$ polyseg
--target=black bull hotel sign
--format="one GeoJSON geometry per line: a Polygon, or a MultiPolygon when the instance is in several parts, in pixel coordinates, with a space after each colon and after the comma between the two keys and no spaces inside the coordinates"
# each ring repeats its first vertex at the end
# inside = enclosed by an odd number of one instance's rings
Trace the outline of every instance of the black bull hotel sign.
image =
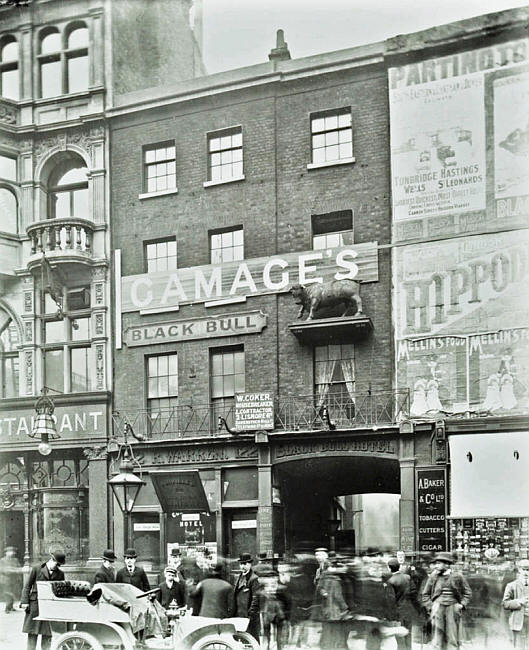
{"type": "Polygon", "coordinates": [[[280,254],[269,257],[255,258],[216,265],[190,267],[174,270],[120,277],[120,251],[116,257],[116,294],[121,296],[121,312],[161,312],[177,308],[182,304],[223,301],[228,302],[242,301],[247,297],[287,291],[292,284],[308,284],[332,280],[349,279],[361,282],[378,282],[378,251],[376,241],[352,246],[313,251],[280,254]]]}

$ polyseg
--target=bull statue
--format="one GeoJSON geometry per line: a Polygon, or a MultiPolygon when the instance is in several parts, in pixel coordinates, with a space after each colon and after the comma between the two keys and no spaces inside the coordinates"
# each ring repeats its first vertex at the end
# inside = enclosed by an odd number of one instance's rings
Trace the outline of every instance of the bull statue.
{"type": "Polygon", "coordinates": [[[289,292],[293,295],[296,304],[301,305],[297,317],[301,318],[304,312],[308,312],[307,320],[312,320],[314,317],[314,312],[322,308],[330,307],[340,304],[344,304],[346,308],[342,316],[345,316],[351,307],[356,305],[356,315],[362,314],[362,302],[359,293],[359,286],[357,282],[347,279],[343,279],[320,283],[316,283],[306,286],[298,284],[292,286],[289,292]]]}

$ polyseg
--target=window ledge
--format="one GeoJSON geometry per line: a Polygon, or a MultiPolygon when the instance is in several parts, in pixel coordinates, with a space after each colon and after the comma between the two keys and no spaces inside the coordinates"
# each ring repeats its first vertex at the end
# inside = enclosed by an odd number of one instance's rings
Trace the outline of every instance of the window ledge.
{"type": "Polygon", "coordinates": [[[203,183],[203,187],[208,187],[216,185],[223,184],[240,181],[245,180],[245,176],[243,173],[243,175],[235,177],[228,179],[211,181],[207,181],[203,183]]]}
{"type": "Polygon", "coordinates": [[[142,193],[137,196],[141,200],[155,197],[160,196],[169,195],[178,193],[178,189],[176,188],[170,188],[172,189],[163,190],[154,192],[142,193]]]}
{"type": "Polygon", "coordinates": [[[326,167],[341,165],[354,163],[356,159],[353,157],[332,161],[328,161],[316,163],[311,163],[307,164],[307,169],[311,170],[312,169],[316,169],[326,167]]]}

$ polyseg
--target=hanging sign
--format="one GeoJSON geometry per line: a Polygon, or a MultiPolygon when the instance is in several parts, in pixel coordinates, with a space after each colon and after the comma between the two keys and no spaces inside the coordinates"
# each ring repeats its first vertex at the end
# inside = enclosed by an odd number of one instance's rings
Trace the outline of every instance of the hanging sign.
{"type": "Polygon", "coordinates": [[[201,479],[197,470],[188,470],[186,471],[152,471],[150,474],[157,496],[165,513],[182,512],[204,512],[209,513],[209,507],[201,479]]]}

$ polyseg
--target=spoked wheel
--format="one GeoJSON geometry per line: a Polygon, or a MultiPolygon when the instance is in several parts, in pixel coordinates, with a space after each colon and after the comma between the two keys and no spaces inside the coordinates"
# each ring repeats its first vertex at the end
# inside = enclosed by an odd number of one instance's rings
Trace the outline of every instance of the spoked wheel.
{"type": "Polygon", "coordinates": [[[237,632],[232,635],[234,639],[238,644],[242,650],[260,650],[260,646],[256,639],[250,634],[246,632],[237,632]]]}
{"type": "Polygon", "coordinates": [[[52,650],[103,650],[103,646],[95,637],[88,633],[80,631],[70,631],[59,636],[54,644],[52,644],[52,650]]]}
{"type": "Polygon", "coordinates": [[[192,646],[192,650],[240,650],[240,646],[231,638],[221,637],[217,635],[211,635],[203,638],[198,641],[192,646]]]}

